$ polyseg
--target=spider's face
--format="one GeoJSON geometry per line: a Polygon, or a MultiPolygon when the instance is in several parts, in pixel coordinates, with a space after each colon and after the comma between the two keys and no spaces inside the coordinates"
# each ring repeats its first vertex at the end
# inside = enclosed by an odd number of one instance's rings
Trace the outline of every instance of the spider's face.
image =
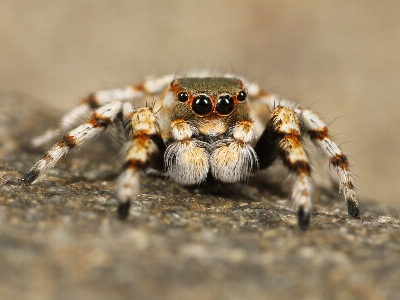
{"type": "Polygon", "coordinates": [[[214,136],[222,134],[228,130],[230,123],[235,121],[243,115],[243,111],[247,111],[246,100],[247,94],[242,82],[238,79],[234,78],[227,78],[212,77],[208,78],[182,78],[174,80],[171,85],[171,89],[174,95],[173,119],[181,118],[189,121],[196,126],[201,134],[214,136]]]}

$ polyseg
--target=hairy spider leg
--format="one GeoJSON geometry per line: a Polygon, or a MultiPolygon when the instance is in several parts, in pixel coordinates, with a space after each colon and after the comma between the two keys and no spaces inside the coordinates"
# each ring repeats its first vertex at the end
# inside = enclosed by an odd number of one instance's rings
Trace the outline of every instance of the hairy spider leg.
{"type": "Polygon", "coordinates": [[[353,174],[349,169],[349,165],[348,158],[332,140],[328,133],[328,129],[325,123],[313,112],[307,109],[302,109],[301,114],[306,131],[310,138],[318,149],[322,150],[323,153],[328,156],[330,163],[336,170],[339,177],[339,190],[343,193],[348,210],[348,212],[353,218],[360,219],[360,214],[359,205],[356,197],[353,174]]]}
{"type": "Polygon", "coordinates": [[[35,147],[41,147],[52,139],[61,132],[64,132],[77,124],[81,118],[86,117],[89,112],[100,107],[105,104],[118,100],[131,100],[140,99],[148,95],[157,95],[164,91],[173,79],[175,75],[171,74],[158,78],[154,78],[150,77],[146,79],[140,84],[114,89],[98,91],[89,95],[83,99],[81,103],[63,116],[54,128],[51,128],[44,133],[32,139],[31,143],[35,147]]]}
{"type": "Polygon", "coordinates": [[[124,219],[128,216],[131,200],[135,196],[140,192],[140,174],[147,169],[151,168],[160,170],[164,170],[163,157],[166,148],[160,134],[160,128],[155,114],[152,107],[135,108],[131,114],[130,114],[126,123],[129,133],[130,139],[126,148],[126,152],[125,161],[122,172],[117,180],[119,200],[118,215],[120,219],[124,219]]]}
{"type": "Polygon", "coordinates": [[[302,108],[295,102],[279,98],[276,95],[263,91],[258,85],[254,84],[249,89],[249,93],[254,99],[254,101],[266,104],[271,109],[279,105],[291,108],[298,114],[301,124],[305,127],[305,131],[312,141],[316,148],[320,150],[324,154],[328,156],[330,165],[333,165],[338,175],[339,181],[339,191],[343,193],[348,210],[349,215],[356,219],[360,219],[360,211],[358,202],[356,196],[353,174],[349,169],[349,162],[347,157],[336,144],[329,135],[327,126],[320,118],[320,117],[310,110],[302,108]]]}
{"type": "Polygon", "coordinates": [[[106,104],[95,111],[89,121],[79,126],[65,135],[61,140],[48,150],[44,156],[21,178],[21,182],[25,184],[31,184],[42,172],[54,167],[57,161],[66,155],[72,149],[82,146],[84,143],[102,133],[107,127],[113,123],[115,118],[120,115],[121,111],[125,115],[124,109],[125,110],[130,108],[122,101],[113,101],[113,102],[106,104]]]}
{"type": "Polygon", "coordinates": [[[273,110],[272,115],[268,122],[264,131],[254,149],[258,156],[260,161],[260,165],[261,169],[266,168],[279,156],[288,170],[296,176],[291,197],[297,209],[298,221],[299,227],[304,230],[308,227],[312,205],[311,201],[313,189],[310,176],[310,167],[307,153],[304,149],[303,142],[301,136],[301,126],[296,112],[286,107],[278,106],[273,110]]]}

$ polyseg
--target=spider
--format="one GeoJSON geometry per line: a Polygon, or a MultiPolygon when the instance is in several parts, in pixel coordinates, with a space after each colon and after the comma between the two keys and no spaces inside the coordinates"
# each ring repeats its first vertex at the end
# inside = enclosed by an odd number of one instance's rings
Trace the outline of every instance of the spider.
{"type": "Polygon", "coordinates": [[[89,110],[95,110],[90,119],[63,136],[21,179],[22,183],[29,184],[36,180],[41,173],[51,168],[72,149],[78,147],[101,133],[114,124],[122,128],[127,139],[125,161],[117,182],[119,204],[118,209],[118,218],[125,219],[128,215],[131,202],[140,191],[140,173],[153,171],[163,173],[172,180],[183,185],[194,185],[202,183],[209,176],[220,182],[237,182],[246,181],[250,174],[266,168],[278,157],[295,178],[291,196],[296,208],[299,227],[304,230],[308,228],[312,204],[313,185],[310,175],[311,170],[308,156],[304,148],[304,135],[329,158],[329,164],[336,169],[339,181],[339,190],[344,196],[349,215],[356,219],[360,219],[360,212],[348,159],[330,137],[325,123],[313,112],[285,99],[281,99],[263,90],[255,83],[250,83],[243,78],[227,74],[214,76],[210,73],[197,72],[186,76],[169,75],[158,78],[148,78],[138,85],[93,93],[84,99],[81,104],[65,115],[56,127],[33,139],[33,145],[38,147],[49,141],[58,132],[66,130],[89,110]],[[133,100],[144,102],[147,95],[161,99],[151,106],[144,103],[137,107],[132,106],[133,100]]]}

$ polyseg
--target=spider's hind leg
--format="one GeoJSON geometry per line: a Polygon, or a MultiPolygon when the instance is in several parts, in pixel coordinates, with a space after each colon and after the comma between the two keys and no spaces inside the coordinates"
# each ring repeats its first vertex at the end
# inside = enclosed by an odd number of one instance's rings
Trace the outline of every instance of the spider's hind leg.
{"type": "Polygon", "coordinates": [[[311,171],[307,154],[304,149],[301,134],[301,126],[296,112],[287,107],[281,106],[277,106],[273,111],[264,131],[254,148],[260,160],[260,168],[266,168],[279,156],[289,171],[295,175],[295,181],[291,197],[297,209],[298,223],[300,228],[304,230],[308,228],[312,204],[311,200],[312,196],[313,188],[310,176],[311,171]]]}
{"type": "Polygon", "coordinates": [[[101,107],[94,112],[90,120],[66,134],[61,140],[48,150],[44,156],[20,179],[23,184],[29,184],[36,180],[39,175],[43,172],[54,167],[58,160],[65,156],[71,149],[78,148],[91,139],[103,132],[109,125],[113,124],[114,119],[119,115],[125,106],[122,101],[116,101],[107,104],[101,107]]]}
{"type": "Polygon", "coordinates": [[[147,95],[158,95],[168,86],[175,76],[171,74],[158,78],[153,78],[151,77],[147,78],[141,83],[137,85],[127,86],[120,88],[98,91],[90,94],[85,98],[82,101],[79,105],[67,113],[58,121],[57,125],[51,128],[44,133],[32,139],[31,143],[36,148],[44,145],[55,137],[59,133],[68,130],[78,123],[81,119],[85,117],[94,110],[110,102],[121,100],[128,100],[141,99],[147,95]]]}
{"type": "Polygon", "coordinates": [[[332,140],[328,133],[328,129],[325,123],[313,112],[307,109],[302,109],[301,114],[305,128],[315,146],[328,156],[330,164],[336,169],[339,179],[339,187],[344,196],[349,215],[356,219],[360,219],[360,211],[358,202],[356,196],[353,175],[349,168],[348,158],[332,140]]]}

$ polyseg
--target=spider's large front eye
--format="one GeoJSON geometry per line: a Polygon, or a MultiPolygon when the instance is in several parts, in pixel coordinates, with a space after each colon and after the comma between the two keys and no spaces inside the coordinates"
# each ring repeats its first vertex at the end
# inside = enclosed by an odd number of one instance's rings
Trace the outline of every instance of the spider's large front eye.
{"type": "Polygon", "coordinates": [[[241,90],[243,91],[240,91],[237,95],[237,100],[239,101],[243,101],[245,100],[247,95],[245,91],[241,90]]]}
{"type": "Polygon", "coordinates": [[[194,99],[192,103],[192,108],[195,113],[199,115],[204,115],[208,114],[211,110],[212,109],[212,105],[211,101],[207,96],[203,95],[200,95],[194,99]]]}
{"type": "Polygon", "coordinates": [[[181,102],[186,102],[188,99],[188,94],[185,92],[180,92],[178,95],[178,100],[181,102]]]}
{"type": "Polygon", "coordinates": [[[234,108],[234,101],[232,97],[228,95],[223,95],[219,97],[216,106],[216,110],[219,114],[226,115],[230,113],[234,108]]]}

